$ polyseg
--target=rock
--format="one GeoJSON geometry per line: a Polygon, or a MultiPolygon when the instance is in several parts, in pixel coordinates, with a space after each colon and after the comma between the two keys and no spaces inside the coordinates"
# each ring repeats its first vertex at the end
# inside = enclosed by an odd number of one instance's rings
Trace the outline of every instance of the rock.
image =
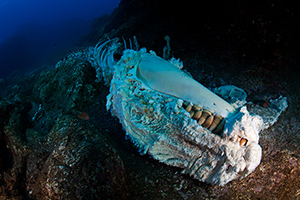
{"type": "Polygon", "coordinates": [[[83,110],[92,109],[94,98],[96,94],[102,97],[101,83],[95,83],[95,72],[84,60],[73,58],[77,55],[72,55],[60,62],[58,68],[43,72],[29,84],[34,84],[32,93],[24,92],[21,87],[20,92],[7,97],[11,100],[0,99],[0,196],[6,199],[108,199],[126,199],[128,193],[125,170],[122,161],[117,152],[104,137],[105,131],[94,126],[90,121],[90,117],[83,110]],[[97,94],[95,87],[101,92],[97,94]]]}
{"type": "MultiPolygon", "coordinates": [[[[32,118],[33,127],[37,130],[43,133],[47,133],[53,125],[58,117],[65,113],[71,113],[75,114],[80,111],[88,109],[94,102],[94,96],[99,86],[95,82],[95,72],[88,62],[82,59],[75,57],[78,55],[71,54],[57,64],[55,69],[49,71],[45,71],[41,73],[33,88],[32,97],[32,103],[33,107],[29,114],[32,118]]],[[[85,54],[77,53],[83,57],[85,54]]]]}
{"type": "Polygon", "coordinates": [[[55,124],[47,135],[43,135],[31,128],[27,128],[23,120],[26,116],[29,108],[24,105],[12,104],[4,100],[0,100],[0,123],[1,133],[0,138],[1,150],[0,161],[0,196],[7,199],[28,197],[34,199],[106,199],[110,198],[117,199],[125,199],[128,192],[125,176],[125,172],[122,161],[115,149],[109,146],[107,142],[102,135],[103,131],[98,129],[87,121],[72,115],[65,115],[56,120],[55,124]]]}
{"type": "Polygon", "coordinates": [[[26,114],[30,108],[30,104],[27,102],[11,102],[3,100],[0,100],[0,144],[1,148],[0,163],[0,196],[6,199],[18,199],[26,196],[25,184],[26,180],[25,176],[26,172],[26,168],[25,168],[27,152],[26,141],[25,135],[23,134],[27,124],[27,119],[26,114]]]}
{"type": "MultiPolygon", "coordinates": [[[[73,116],[61,116],[58,120],[45,139],[39,139],[37,143],[32,145],[32,152],[29,156],[27,163],[27,169],[26,173],[27,181],[27,190],[31,197],[38,199],[107,199],[111,198],[116,199],[125,199],[127,194],[127,188],[125,178],[125,173],[122,161],[117,154],[116,150],[109,146],[99,131],[91,124],[85,121],[79,119],[73,116]]],[[[36,133],[32,130],[27,131],[33,138],[36,133]]]]}

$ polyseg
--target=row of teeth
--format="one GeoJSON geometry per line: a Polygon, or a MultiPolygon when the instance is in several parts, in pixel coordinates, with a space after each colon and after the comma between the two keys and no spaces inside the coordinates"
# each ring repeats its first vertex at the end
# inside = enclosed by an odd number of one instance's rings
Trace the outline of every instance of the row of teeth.
{"type": "MultiPolygon", "coordinates": [[[[191,118],[197,120],[197,123],[202,126],[206,128],[213,133],[219,135],[221,135],[224,129],[225,123],[226,122],[224,118],[223,117],[218,115],[214,115],[211,111],[202,108],[197,105],[192,105],[192,104],[188,102],[184,102],[183,104],[183,108],[190,113],[191,118]]],[[[232,138],[229,140],[233,142],[239,142],[240,146],[244,146],[247,144],[248,140],[239,136],[238,136],[236,140],[236,141],[232,138]]]]}
{"type": "Polygon", "coordinates": [[[221,135],[224,129],[225,121],[226,120],[222,117],[218,115],[214,115],[213,113],[206,109],[202,109],[202,108],[196,105],[193,105],[188,102],[184,102],[183,104],[183,108],[190,113],[191,118],[196,119],[198,124],[206,128],[210,131],[216,134],[221,135]]]}

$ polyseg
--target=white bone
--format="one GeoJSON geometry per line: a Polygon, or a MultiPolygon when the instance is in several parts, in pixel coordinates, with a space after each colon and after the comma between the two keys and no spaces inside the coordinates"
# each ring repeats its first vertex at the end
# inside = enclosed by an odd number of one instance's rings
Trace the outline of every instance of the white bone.
{"type": "Polygon", "coordinates": [[[185,100],[191,102],[211,111],[216,114],[220,115],[225,118],[231,117],[237,113],[236,109],[224,100],[195,80],[187,75],[181,70],[167,61],[157,56],[149,54],[144,54],[138,66],[137,70],[137,74],[138,78],[142,80],[146,85],[154,90],[174,96],[185,100]]]}

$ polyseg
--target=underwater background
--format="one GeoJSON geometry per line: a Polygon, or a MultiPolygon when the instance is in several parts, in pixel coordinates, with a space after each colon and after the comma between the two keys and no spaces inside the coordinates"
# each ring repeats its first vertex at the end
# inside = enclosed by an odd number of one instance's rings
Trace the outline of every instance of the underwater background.
{"type": "Polygon", "coordinates": [[[300,15],[298,2],[291,0],[284,1],[278,0],[253,1],[227,0],[197,1],[197,4],[176,1],[142,0],[100,1],[24,1],[0,1],[0,187],[0,199],[300,199],[300,96],[300,15]],[[182,59],[185,69],[198,81],[210,89],[223,85],[234,85],[245,90],[248,96],[247,100],[265,107],[269,106],[270,99],[282,96],[287,97],[288,107],[273,126],[261,132],[259,142],[263,151],[261,164],[247,178],[233,181],[221,187],[200,182],[180,173],[182,170],[162,164],[148,156],[139,154],[139,149],[127,139],[121,125],[106,109],[106,97],[109,92],[103,81],[96,82],[96,72],[84,58],[84,53],[87,48],[110,38],[123,37],[128,43],[135,35],[140,46],[154,51],[162,57],[166,34],[170,37],[171,56],[182,59]]]}
{"type": "Polygon", "coordinates": [[[76,48],[80,37],[90,31],[92,22],[96,18],[104,14],[110,14],[118,4],[120,0],[99,0],[101,1],[89,0],[84,1],[82,0],[62,0],[46,1],[30,0],[26,1],[18,0],[0,0],[0,7],[0,78],[4,78],[14,71],[19,70],[26,72],[33,68],[42,66],[48,58],[49,60],[56,55],[60,55],[64,52],[70,52],[72,48],[76,48]]]}

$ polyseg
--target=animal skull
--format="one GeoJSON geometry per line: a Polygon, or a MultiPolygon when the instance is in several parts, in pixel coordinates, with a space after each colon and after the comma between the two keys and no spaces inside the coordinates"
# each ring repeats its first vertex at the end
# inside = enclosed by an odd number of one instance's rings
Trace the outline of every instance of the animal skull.
{"type": "MultiPolygon", "coordinates": [[[[145,47],[138,51],[127,49],[123,51],[123,55],[119,61],[113,61],[113,54],[117,52],[118,43],[114,39],[111,44],[107,42],[90,49],[90,61],[97,71],[106,81],[111,89],[107,99],[107,107],[120,121],[127,134],[142,153],[147,153],[161,162],[173,166],[183,168],[182,172],[190,175],[198,180],[213,184],[223,185],[232,180],[245,177],[253,171],[260,163],[262,152],[259,142],[259,132],[266,127],[265,119],[269,118],[250,113],[245,105],[246,95],[244,91],[234,86],[227,86],[216,89],[217,93],[224,98],[242,99],[229,103],[183,72],[178,66],[178,62],[165,60],[159,57],[153,52],[147,53],[145,47]]],[[[287,106],[285,98],[280,98],[275,105],[274,119],[269,125],[275,122],[280,114],[287,106]]]]}

